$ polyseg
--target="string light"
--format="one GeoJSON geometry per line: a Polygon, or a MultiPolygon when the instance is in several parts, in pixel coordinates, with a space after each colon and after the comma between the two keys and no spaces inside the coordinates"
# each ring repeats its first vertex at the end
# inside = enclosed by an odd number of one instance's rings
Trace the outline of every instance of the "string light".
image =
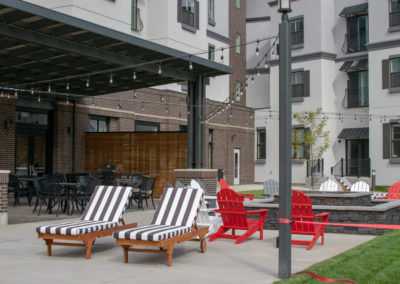
{"type": "Polygon", "coordinates": [[[252,73],[251,80],[252,85],[254,82],[254,77],[252,73]]]}
{"type": "Polygon", "coordinates": [[[134,70],[132,77],[133,80],[136,80],[137,79],[137,75],[135,71],[134,70]]]}
{"type": "Polygon", "coordinates": [[[161,76],[162,72],[161,62],[159,63],[158,74],[160,74],[161,76]]]}
{"type": "Polygon", "coordinates": [[[245,89],[247,92],[248,87],[248,83],[246,81],[245,85],[245,89]]]}
{"type": "Polygon", "coordinates": [[[113,84],[113,77],[112,73],[110,74],[109,83],[112,84],[113,84]]]}
{"type": "Polygon", "coordinates": [[[136,98],[137,94],[135,89],[133,92],[133,97],[136,98]]]}
{"type": "Polygon", "coordinates": [[[189,62],[189,70],[193,70],[193,66],[191,58],[191,54],[189,57],[190,61],[189,62]]]}
{"type": "Polygon", "coordinates": [[[69,97],[67,95],[66,103],[69,104],[69,97]]]}
{"type": "Polygon", "coordinates": [[[224,55],[223,57],[224,48],[221,48],[221,52],[220,63],[223,64],[224,62],[224,55]]]}
{"type": "Polygon", "coordinates": [[[40,102],[41,102],[41,98],[39,94],[38,97],[37,101],[40,102]]]}
{"type": "Polygon", "coordinates": [[[69,90],[70,89],[70,85],[69,80],[66,84],[66,90],[69,90]]]}
{"type": "Polygon", "coordinates": [[[35,89],[31,88],[31,95],[34,95],[34,90],[35,89]]]}
{"type": "Polygon", "coordinates": [[[267,54],[265,54],[265,58],[264,67],[266,70],[268,67],[268,63],[267,54]]]}
{"type": "Polygon", "coordinates": [[[18,93],[19,92],[15,91],[15,98],[18,98],[18,93]]]}
{"type": "Polygon", "coordinates": [[[9,93],[7,93],[7,99],[11,98],[10,97],[9,93]]]}
{"type": "Polygon", "coordinates": [[[259,55],[259,40],[257,40],[256,54],[257,58],[259,55]]]}
{"type": "Polygon", "coordinates": [[[144,102],[142,100],[141,107],[142,112],[144,109],[144,102]]]}
{"type": "Polygon", "coordinates": [[[48,92],[51,92],[51,84],[49,82],[48,88],[48,92]]]}
{"type": "Polygon", "coordinates": [[[166,113],[168,113],[168,105],[167,103],[165,109],[166,113]]]}
{"type": "Polygon", "coordinates": [[[90,82],[89,77],[86,81],[86,86],[87,88],[90,87],[90,82]]]}
{"type": "Polygon", "coordinates": [[[118,109],[122,109],[122,107],[120,103],[120,101],[118,98],[118,102],[116,108],[118,109]]]}
{"type": "Polygon", "coordinates": [[[0,97],[3,98],[4,96],[4,91],[2,89],[0,97]]]}
{"type": "Polygon", "coordinates": [[[260,71],[261,70],[257,69],[257,74],[258,78],[260,75],[260,71]]]}

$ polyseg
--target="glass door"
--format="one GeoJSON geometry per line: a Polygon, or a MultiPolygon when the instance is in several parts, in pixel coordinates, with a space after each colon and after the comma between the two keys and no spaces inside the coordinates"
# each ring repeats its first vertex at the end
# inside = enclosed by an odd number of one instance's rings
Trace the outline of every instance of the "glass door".
{"type": "Polygon", "coordinates": [[[16,174],[19,176],[36,176],[45,173],[46,169],[46,135],[34,134],[20,134],[22,133],[16,135],[16,174]]]}

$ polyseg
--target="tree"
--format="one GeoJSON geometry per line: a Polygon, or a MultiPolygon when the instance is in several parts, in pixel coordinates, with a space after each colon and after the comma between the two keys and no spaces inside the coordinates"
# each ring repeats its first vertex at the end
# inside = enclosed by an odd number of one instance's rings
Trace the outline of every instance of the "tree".
{"type": "MultiPolygon", "coordinates": [[[[304,128],[308,130],[304,134],[304,144],[308,146],[306,150],[308,158],[303,160],[311,161],[311,169],[314,165],[314,161],[321,158],[324,153],[329,147],[331,143],[329,139],[329,130],[325,130],[327,123],[328,118],[322,112],[322,108],[318,108],[315,112],[306,112],[299,114],[294,114],[294,119],[300,124],[304,125],[304,128]]],[[[311,173],[311,183],[313,186],[313,173],[311,173]]]]}

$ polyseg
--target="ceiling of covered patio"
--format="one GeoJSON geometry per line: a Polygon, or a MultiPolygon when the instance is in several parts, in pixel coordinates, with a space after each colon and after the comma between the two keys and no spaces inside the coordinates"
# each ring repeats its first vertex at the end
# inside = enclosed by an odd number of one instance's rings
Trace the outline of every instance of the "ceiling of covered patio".
{"type": "Polygon", "coordinates": [[[90,96],[143,88],[184,81],[194,81],[200,76],[209,77],[232,73],[231,67],[198,57],[139,38],[113,30],[57,12],[19,0],[0,0],[0,88],[12,88],[47,92],[50,84],[52,93],[66,93],[90,96]],[[188,69],[190,60],[193,65],[193,70],[188,69]],[[161,63],[163,73],[159,74],[159,67],[161,63]],[[136,80],[132,77],[136,71],[136,80]],[[69,91],[65,90],[68,83],[69,91]]]}

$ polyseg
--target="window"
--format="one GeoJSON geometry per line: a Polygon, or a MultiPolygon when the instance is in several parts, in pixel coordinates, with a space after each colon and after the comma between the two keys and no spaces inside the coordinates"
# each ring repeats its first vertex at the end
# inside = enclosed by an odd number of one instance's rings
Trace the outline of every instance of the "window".
{"type": "Polygon", "coordinates": [[[213,168],[213,131],[214,131],[213,129],[209,129],[208,142],[208,168],[211,169],[213,168]]]}
{"type": "Polygon", "coordinates": [[[199,29],[199,1],[195,0],[178,0],[178,22],[182,22],[182,28],[186,29],[193,32],[196,32],[196,29],[199,29]]]}
{"type": "Polygon", "coordinates": [[[305,142],[305,136],[308,129],[304,128],[292,128],[292,159],[307,159],[308,157],[308,148],[305,142]]]}
{"type": "Polygon", "coordinates": [[[395,88],[400,87],[400,57],[398,58],[394,58],[390,60],[390,86],[391,88],[395,88]]]}
{"type": "Polygon", "coordinates": [[[400,26],[400,0],[390,0],[389,3],[389,27],[395,27],[400,26]]]}
{"type": "Polygon", "coordinates": [[[348,72],[348,78],[347,101],[347,107],[351,108],[358,107],[366,107],[369,105],[368,76],[368,71],[362,71],[358,72],[348,72]]]}
{"type": "Polygon", "coordinates": [[[366,50],[366,45],[368,42],[368,15],[363,15],[359,16],[349,17],[347,20],[347,36],[346,34],[347,42],[347,52],[354,52],[366,50]]]}
{"type": "Polygon", "coordinates": [[[241,85],[241,84],[238,80],[236,83],[235,93],[235,97],[236,101],[240,102],[240,97],[242,92],[241,85]]]}
{"type": "Polygon", "coordinates": [[[16,123],[17,123],[29,124],[41,127],[39,126],[47,126],[48,124],[48,114],[44,113],[40,113],[27,111],[16,111],[16,123]]]}
{"type": "Polygon", "coordinates": [[[135,123],[135,132],[159,132],[160,130],[160,123],[147,121],[136,120],[135,123]]]}
{"type": "Polygon", "coordinates": [[[303,44],[304,42],[304,19],[302,18],[298,18],[300,19],[294,19],[290,21],[291,27],[291,41],[292,45],[303,44]]]}
{"type": "Polygon", "coordinates": [[[266,129],[264,128],[262,129],[257,129],[257,159],[259,160],[266,159],[266,129]]]}
{"type": "Polygon", "coordinates": [[[392,124],[391,125],[391,158],[400,158],[400,123],[394,123],[392,124]]]}
{"type": "Polygon", "coordinates": [[[236,0],[236,8],[239,8],[240,9],[241,4],[241,0],[236,0]]]}
{"type": "Polygon", "coordinates": [[[240,34],[237,34],[236,39],[235,46],[235,50],[236,54],[240,54],[241,52],[241,38],[240,34]]]}
{"type": "Polygon", "coordinates": [[[292,97],[304,97],[304,71],[300,71],[298,72],[292,72],[291,75],[292,93],[292,97]]]}
{"type": "Polygon", "coordinates": [[[215,5],[214,0],[208,0],[208,23],[211,25],[215,25],[215,5]]]}
{"type": "Polygon", "coordinates": [[[208,59],[212,61],[215,61],[215,46],[211,45],[209,45],[208,48],[208,59]]]}
{"type": "Polygon", "coordinates": [[[90,118],[90,127],[89,132],[108,132],[109,130],[109,119],[108,117],[92,116],[90,118]]]}

